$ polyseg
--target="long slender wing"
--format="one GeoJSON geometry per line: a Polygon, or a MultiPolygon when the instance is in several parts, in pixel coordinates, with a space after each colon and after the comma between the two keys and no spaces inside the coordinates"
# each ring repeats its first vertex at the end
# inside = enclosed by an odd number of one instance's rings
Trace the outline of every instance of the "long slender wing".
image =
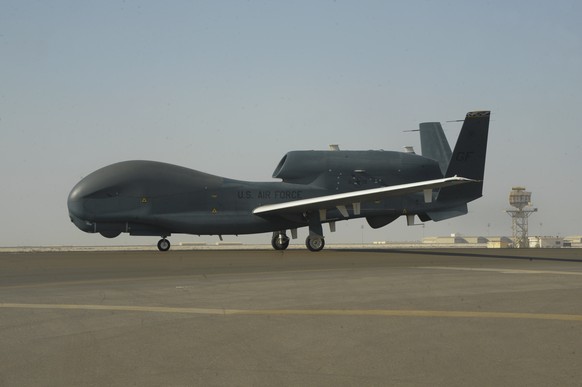
{"type": "Polygon", "coordinates": [[[323,196],[281,203],[264,205],[254,209],[252,214],[261,215],[273,215],[278,213],[301,212],[312,210],[322,210],[336,207],[346,216],[345,206],[351,203],[354,207],[354,213],[359,214],[360,203],[384,199],[388,197],[398,196],[421,191],[425,191],[425,201],[429,203],[432,199],[432,189],[477,182],[477,180],[454,176],[452,177],[384,187],[323,196]]]}

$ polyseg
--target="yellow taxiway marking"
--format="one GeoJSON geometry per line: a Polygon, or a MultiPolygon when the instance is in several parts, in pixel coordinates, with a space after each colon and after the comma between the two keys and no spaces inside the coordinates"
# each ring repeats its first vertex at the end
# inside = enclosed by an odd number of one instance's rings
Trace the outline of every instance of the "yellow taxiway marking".
{"type": "Polygon", "coordinates": [[[573,275],[582,276],[582,272],[572,271],[561,271],[539,270],[508,269],[486,268],[478,268],[456,267],[444,267],[433,266],[429,267],[417,267],[420,269],[450,270],[461,271],[473,271],[490,272],[494,272],[504,274],[542,274],[565,275],[573,275]]]}
{"type": "Polygon", "coordinates": [[[397,317],[444,318],[474,318],[546,320],[582,322],[582,315],[570,314],[491,312],[455,311],[423,310],[386,310],[380,309],[376,310],[340,309],[336,310],[330,309],[234,309],[176,307],[101,305],[50,304],[1,303],[0,303],[0,308],[27,309],[68,310],[82,310],[157,313],[188,314],[235,316],[247,315],[292,316],[372,316],[397,317]]]}

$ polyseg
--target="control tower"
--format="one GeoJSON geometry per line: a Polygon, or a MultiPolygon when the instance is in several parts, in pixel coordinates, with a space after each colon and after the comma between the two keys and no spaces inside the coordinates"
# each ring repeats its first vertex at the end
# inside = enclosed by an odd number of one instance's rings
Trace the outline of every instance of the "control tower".
{"type": "Polygon", "coordinates": [[[531,192],[526,191],[526,187],[513,187],[509,197],[509,204],[516,209],[505,210],[512,217],[512,226],[514,247],[519,248],[529,248],[528,231],[528,218],[532,213],[537,212],[537,208],[531,208],[531,192]]]}

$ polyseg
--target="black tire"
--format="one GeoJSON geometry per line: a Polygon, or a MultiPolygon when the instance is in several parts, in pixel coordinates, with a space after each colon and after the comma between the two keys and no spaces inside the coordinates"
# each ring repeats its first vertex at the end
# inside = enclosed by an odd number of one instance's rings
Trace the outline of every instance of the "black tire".
{"type": "Polygon", "coordinates": [[[283,239],[283,243],[280,243],[279,237],[278,236],[274,236],[276,237],[273,237],[271,242],[272,246],[275,250],[286,250],[289,245],[289,238],[286,237],[286,235],[283,239]]]}
{"type": "Polygon", "coordinates": [[[315,252],[321,251],[324,247],[325,246],[325,242],[323,238],[315,238],[307,237],[306,242],[306,246],[310,251],[315,252]]]}
{"type": "Polygon", "coordinates": [[[164,252],[169,250],[171,246],[171,245],[170,241],[164,238],[158,242],[157,246],[159,250],[164,252]]]}

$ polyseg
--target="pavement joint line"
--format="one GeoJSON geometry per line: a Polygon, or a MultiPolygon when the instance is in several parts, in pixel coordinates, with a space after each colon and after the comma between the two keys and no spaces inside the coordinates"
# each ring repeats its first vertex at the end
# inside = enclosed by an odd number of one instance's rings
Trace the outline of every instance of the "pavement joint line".
{"type": "Polygon", "coordinates": [[[582,322],[582,315],[570,314],[537,313],[503,312],[448,311],[438,310],[397,310],[375,309],[369,310],[347,309],[235,309],[147,306],[100,305],[54,304],[0,303],[0,308],[23,309],[68,310],[82,310],[157,313],[189,314],[208,315],[239,316],[252,316],[374,316],[389,317],[434,318],[520,319],[566,321],[582,322]]]}
{"type": "Polygon", "coordinates": [[[9,289],[34,288],[85,285],[90,285],[110,283],[136,282],[158,280],[199,280],[203,279],[205,280],[214,279],[218,280],[233,276],[260,275],[285,275],[301,273],[312,273],[343,272],[355,272],[363,269],[345,267],[347,268],[324,268],[288,270],[260,271],[254,271],[230,273],[196,273],[184,275],[151,276],[137,277],[127,277],[100,279],[74,280],[26,284],[9,285],[0,285],[0,290],[9,289]]]}
{"type": "Polygon", "coordinates": [[[471,271],[492,272],[504,274],[542,274],[565,275],[573,275],[582,276],[582,272],[572,271],[562,271],[540,270],[509,269],[485,268],[454,267],[444,267],[433,266],[429,267],[416,267],[419,269],[449,270],[462,271],[471,271]]]}

